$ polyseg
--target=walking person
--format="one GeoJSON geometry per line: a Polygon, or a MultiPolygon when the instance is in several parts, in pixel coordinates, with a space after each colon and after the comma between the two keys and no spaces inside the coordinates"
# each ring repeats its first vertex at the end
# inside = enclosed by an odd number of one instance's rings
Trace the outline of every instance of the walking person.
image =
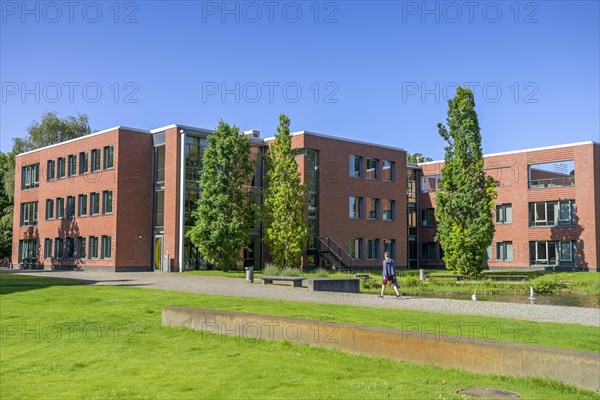
{"type": "Polygon", "coordinates": [[[394,264],[394,260],[390,256],[389,252],[385,252],[384,255],[382,275],[382,283],[381,292],[378,298],[384,299],[383,298],[386,283],[389,283],[394,289],[396,293],[396,300],[399,300],[401,298],[398,290],[398,285],[396,277],[396,272],[394,264]]]}

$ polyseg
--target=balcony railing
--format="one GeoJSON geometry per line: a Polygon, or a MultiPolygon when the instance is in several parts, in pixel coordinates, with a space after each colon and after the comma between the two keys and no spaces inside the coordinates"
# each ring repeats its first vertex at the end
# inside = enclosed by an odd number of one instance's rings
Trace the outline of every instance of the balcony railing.
{"type": "Polygon", "coordinates": [[[574,186],[574,181],[573,177],[562,177],[558,178],[552,178],[529,180],[529,189],[551,188],[562,187],[567,187],[574,186]]]}

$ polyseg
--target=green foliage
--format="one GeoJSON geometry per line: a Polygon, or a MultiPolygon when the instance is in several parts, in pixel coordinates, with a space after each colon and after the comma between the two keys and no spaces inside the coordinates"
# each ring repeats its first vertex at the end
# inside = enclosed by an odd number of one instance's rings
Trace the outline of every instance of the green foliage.
{"type": "Polygon", "coordinates": [[[410,287],[415,287],[419,286],[423,283],[418,276],[410,275],[409,275],[400,280],[400,281],[401,286],[410,287]]]}
{"type": "Polygon", "coordinates": [[[566,284],[563,282],[556,276],[549,274],[547,275],[539,276],[532,281],[532,285],[535,292],[538,293],[549,294],[554,293],[559,290],[566,287],[566,284]]]}
{"type": "Polygon", "coordinates": [[[265,263],[262,273],[263,276],[278,276],[280,272],[280,269],[275,265],[271,263],[265,263]]]}
{"type": "Polygon", "coordinates": [[[237,126],[232,127],[221,120],[218,127],[208,138],[208,145],[203,155],[203,169],[200,175],[199,186],[202,194],[197,202],[197,207],[192,214],[197,224],[186,234],[207,260],[215,265],[217,269],[226,270],[236,265],[242,250],[247,245],[249,229],[254,225],[256,206],[249,201],[249,193],[245,187],[250,180],[253,170],[253,163],[250,159],[251,146],[248,138],[240,132],[237,126]]]}
{"type": "Polygon", "coordinates": [[[59,119],[56,112],[47,112],[43,114],[40,122],[33,121],[28,130],[26,138],[14,138],[13,151],[17,154],[24,152],[33,150],[79,137],[90,134],[91,130],[88,121],[88,116],[84,114],[79,114],[76,116],[68,116],[63,119],[59,119]]]}
{"type": "Polygon", "coordinates": [[[419,163],[433,161],[433,159],[432,158],[423,156],[421,153],[415,153],[413,154],[407,153],[407,161],[413,163],[419,163]]]}
{"type": "Polygon", "coordinates": [[[303,272],[298,268],[292,268],[288,267],[283,269],[282,268],[279,272],[279,275],[282,276],[292,277],[299,276],[303,276],[303,272]]]}
{"type": "Polygon", "coordinates": [[[317,277],[321,277],[325,278],[329,277],[329,272],[327,269],[323,268],[319,268],[315,270],[315,273],[317,277]]]}
{"type": "Polygon", "coordinates": [[[496,195],[494,180],[483,172],[483,158],[480,131],[473,94],[469,89],[458,87],[455,98],[448,101],[449,106],[447,119],[448,129],[439,122],[438,127],[439,133],[448,144],[445,148],[445,162],[441,171],[443,187],[436,192],[436,216],[439,222],[436,239],[444,250],[444,259],[447,269],[458,273],[474,276],[482,271],[486,260],[486,249],[492,242],[495,230],[492,212],[496,195]]]}
{"type": "Polygon", "coordinates": [[[6,256],[10,257],[12,249],[13,210],[14,173],[15,169],[15,158],[14,153],[4,153],[0,152],[0,258],[6,256]]]}
{"type": "Polygon", "coordinates": [[[295,158],[295,153],[291,148],[290,119],[285,115],[281,113],[274,142],[269,148],[265,156],[265,162],[267,173],[267,187],[265,191],[263,210],[263,215],[265,238],[274,262],[279,267],[289,267],[298,266],[306,243],[307,235],[306,219],[304,214],[305,194],[305,187],[301,182],[299,170],[295,158]]]}

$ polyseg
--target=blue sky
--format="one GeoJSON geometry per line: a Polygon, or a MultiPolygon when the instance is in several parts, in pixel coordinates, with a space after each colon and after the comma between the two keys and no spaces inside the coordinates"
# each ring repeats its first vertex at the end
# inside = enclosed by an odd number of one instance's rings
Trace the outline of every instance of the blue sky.
{"type": "Polygon", "coordinates": [[[439,159],[443,157],[444,143],[437,133],[436,122],[445,122],[448,97],[452,97],[457,83],[474,88],[485,153],[505,151],[590,140],[600,141],[600,31],[600,10],[598,1],[468,2],[371,2],[351,1],[163,2],[159,1],[103,2],[1,2],[0,77],[2,88],[0,103],[0,150],[9,151],[13,137],[24,135],[28,126],[46,111],[57,111],[61,117],[79,112],[89,115],[92,128],[100,130],[119,125],[148,129],[176,123],[213,129],[221,118],[244,129],[259,129],[263,138],[273,134],[281,111],[291,116],[293,130],[306,130],[399,147],[439,159]]]}

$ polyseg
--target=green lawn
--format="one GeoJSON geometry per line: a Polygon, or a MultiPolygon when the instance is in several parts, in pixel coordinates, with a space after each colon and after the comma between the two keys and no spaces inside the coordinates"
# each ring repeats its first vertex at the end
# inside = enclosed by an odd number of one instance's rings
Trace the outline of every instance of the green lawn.
{"type": "MultiPolygon", "coordinates": [[[[445,321],[469,321],[464,317],[400,311],[202,295],[140,288],[74,285],[71,280],[0,274],[0,317],[2,336],[0,358],[0,398],[83,399],[228,398],[459,398],[453,391],[466,387],[497,387],[516,391],[526,398],[600,399],[600,395],[549,380],[478,375],[457,370],[376,359],[281,342],[265,342],[203,333],[180,328],[164,328],[160,326],[162,306],[194,306],[397,327],[409,322],[441,323],[445,321]]],[[[497,319],[474,318],[481,323],[499,323],[504,328],[516,323],[539,330],[530,337],[565,347],[598,351],[598,329],[573,325],[529,323],[497,319]]]]}

